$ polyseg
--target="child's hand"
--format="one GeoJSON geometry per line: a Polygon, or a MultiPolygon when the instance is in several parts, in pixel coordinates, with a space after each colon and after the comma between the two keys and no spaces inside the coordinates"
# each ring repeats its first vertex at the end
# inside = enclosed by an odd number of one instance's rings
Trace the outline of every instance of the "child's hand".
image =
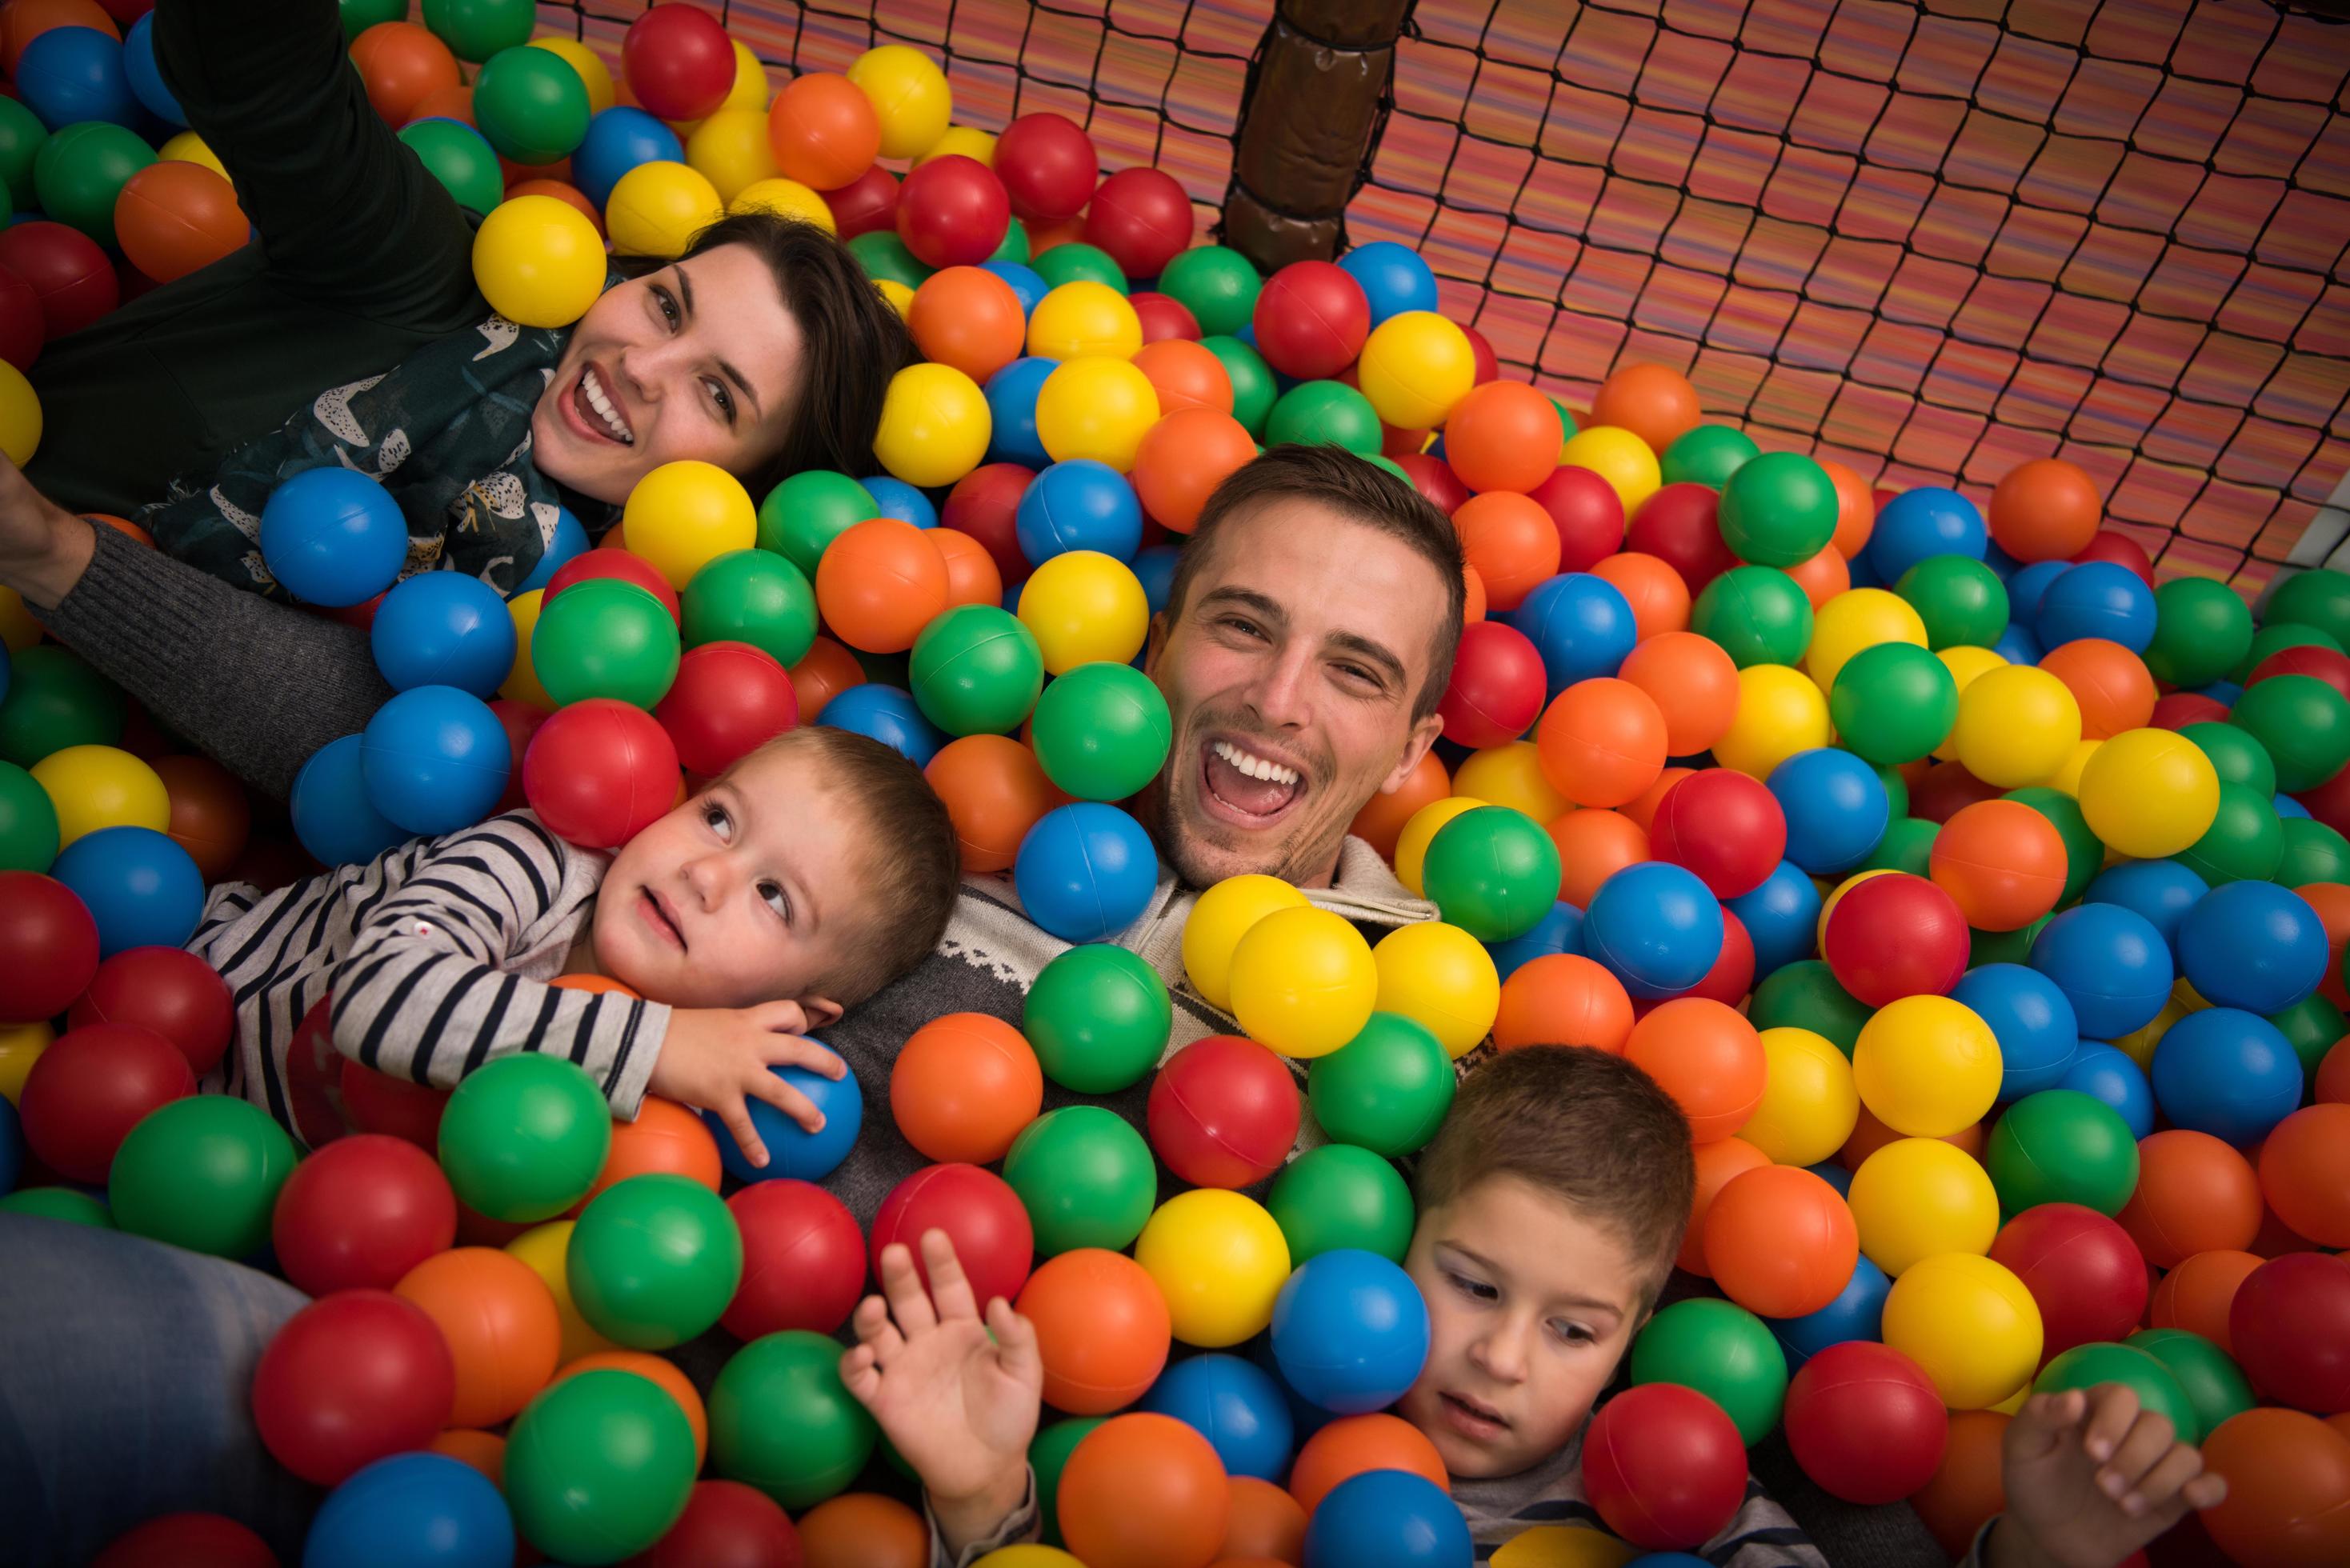
{"type": "Polygon", "coordinates": [[[868,1408],[925,1486],[951,1556],[994,1532],[1021,1504],[1026,1489],[1026,1451],[1039,1418],[1043,1366],[1033,1324],[1000,1298],[990,1302],[983,1323],[970,1283],[945,1233],[933,1230],[920,1238],[931,1287],[926,1294],[908,1249],[895,1243],[884,1249],[880,1262],[881,1295],[864,1298],[852,1318],[860,1343],[844,1355],[840,1373],[847,1391],[868,1408]]]}
{"type": "Polygon", "coordinates": [[[2141,1408],[2135,1392],[2121,1384],[2028,1398],[2005,1432],[2002,1459],[2006,1510],[1989,1543],[1993,1568],[2110,1568],[2173,1526],[2187,1511],[2212,1507],[2227,1495],[2224,1479],[2206,1471],[2199,1449],[2178,1440],[2168,1418],[2141,1408]]]}
{"type": "Polygon", "coordinates": [[[795,1065],[836,1080],[846,1075],[846,1064],[829,1050],[800,1034],[808,1022],[798,1002],[783,1001],[740,1010],[677,1010],[671,1013],[669,1029],[647,1084],[651,1094],[717,1113],[754,1167],[765,1167],[769,1156],[750,1118],[745,1096],[765,1101],[811,1133],[820,1129],[825,1119],[805,1095],[768,1069],[776,1065],[795,1065]]]}

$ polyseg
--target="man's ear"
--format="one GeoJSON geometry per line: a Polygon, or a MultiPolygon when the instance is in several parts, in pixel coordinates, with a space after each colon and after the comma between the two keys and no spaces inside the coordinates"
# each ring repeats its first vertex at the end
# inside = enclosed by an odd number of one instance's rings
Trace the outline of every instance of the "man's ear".
{"type": "Polygon", "coordinates": [[[1150,616],[1148,624],[1143,669],[1146,675],[1156,680],[1158,663],[1167,640],[1169,628],[1164,610],[1150,616]]]}
{"type": "Polygon", "coordinates": [[[827,1028],[839,1020],[846,1009],[837,1002],[826,997],[803,997],[796,1000],[806,1017],[808,1028],[813,1031],[827,1028]]]}
{"type": "Polygon", "coordinates": [[[1441,732],[1443,720],[1437,714],[1431,713],[1415,722],[1397,763],[1381,784],[1379,794],[1392,794],[1403,785],[1441,732]]]}

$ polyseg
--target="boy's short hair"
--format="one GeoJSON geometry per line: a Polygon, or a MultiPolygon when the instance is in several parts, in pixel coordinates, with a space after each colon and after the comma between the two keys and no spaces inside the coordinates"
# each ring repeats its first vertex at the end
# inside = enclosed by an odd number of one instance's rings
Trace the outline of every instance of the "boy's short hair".
{"type": "Polygon", "coordinates": [[[851,950],[845,972],[829,983],[832,998],[845,1007],[856,1005],[913,968],[937,946],[955,906],[961,877],[960,846],[945,805],[910,760],[885,742],[840,728],[805,723],[778,735],[742,758],[782,752],[803,752],[864,815],[873,842],[862,863],[864,881],[860,890],[870,914],[851,950]]]}
{"type": "Polygon", "coordinates": [[[1531,1045],[1501,1053],[1465,1077],[1445,1121],[1420,1158],[1414,1178],[1421,1210],[1453,1200],[1482,1179],[1513,1176],[1610,1230],[1640,1258],[1654,1265],[1654,1280],[1640,1306],[1651,1305],[1677,1255],[1693,1200],[1695,1174],[1690,1126],[1679,1106],[1647,1073],[1619,1055],[1581,1045],[1531,1045]]]}

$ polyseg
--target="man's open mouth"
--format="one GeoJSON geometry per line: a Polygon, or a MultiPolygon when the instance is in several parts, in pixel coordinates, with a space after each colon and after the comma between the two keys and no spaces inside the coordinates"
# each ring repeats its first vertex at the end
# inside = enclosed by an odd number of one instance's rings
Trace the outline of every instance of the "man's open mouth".
{"type": "Polygon", "coordinates": [[[1201,743],[1200,765],[1203,801],[1217,814],[1239,827],[1262,828],[1278,820],[1305,794],[1309,786],[1305,773],[1296,765],[1234,739],[1215,736],[1201,743]]]}

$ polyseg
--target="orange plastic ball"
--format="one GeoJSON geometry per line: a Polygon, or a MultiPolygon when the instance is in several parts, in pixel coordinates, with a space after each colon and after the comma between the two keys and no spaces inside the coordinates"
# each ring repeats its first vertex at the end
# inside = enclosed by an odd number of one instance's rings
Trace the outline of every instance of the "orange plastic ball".
{"type": "Polygon", "coordinates": [[[1447,463],[1471,492],[1529,492],[1557,468],[1565,431],[1557,409],[1547,396],[1524,382],[1494,380],[1475,388],[1454,406],[1447,420],[1444,433],[1447,463]]]}
{"type": "Polygon", "coordinates": [[[1307,1520],[1304,1510],[1287,1490],[1274,1483],[1253,1476],[1231,1477],[1231,1505],[1225,1535],[1219,1550],[1219,1567],[1237,1562],[1257,1561],[1293,1564],[1302,1563],[1307,1520]]]}
{"type": "Polygon", "coordinates": [[[1133,1412],[1110,1418],[1080,1440],[1063,1467],[1055,1498],[1060,1531],[1070,1552],[1091,1568],[1206,1568],[1218,1554],[1230,1518],[1230,1485],[1220,1456],[1201,1432],[1172,1416],[1133,1412]]]}
{"type": "Polygon", "coordinates": [[[1760,1148],[1742,1138],[1731,1137],[1696,1146],[1693,1150],[1696,1178],[1690,1213],[1676,1262],[1678,1268],[1710,1279],[1711,1272],[1704,1258],[1704,1220],[1715,1198],[1729,1182],[1750,1170],[1767,1168],[1773,1162],[1760,1148]]]}
{"type": "Polygon", "coordinates": [[[0,8],[0,72],[14,78],[24,48],[37,36],[57,26],[78,26],[91,28],[119,41],[122,34],[114,17],[96,0],[11,0],[0,8]]]}
{"type": "Polygon", "coordinates": [[[450,1428],[437,1435],[427,1447],[430,1451],[455,1459],[475,1469],[496,1486],[502,1487],[505,1448],[505,1438],[495,1434],[467,1428],[450,1428]]]}
{"type": "Polygon", "coordinates": [[[1134,489],[1147,512],[1172,533],[1191,534],[1211,493],[1224,479],[1254,458],[1258,448],[1247,431],[1231,413],[1196,405],[1165,414],[1141,438],[1129,475],[1134,489]]]}
{"type": "Polygon", "coordinates": [[[1000,604],[1003,590],[1000,568],[992,555],[973,537],[958,530],[941,527],[925,531],[934,547],[938,549],[946,565],[950,605],[1000,604]]]}
{"type": "Polygon", "coordinates": [[[1638,552],[1619,552],[1592,565],[1591,573],[1614,585],[1625,597],[1634,614],[1637,639],[1643,644],[1661,635],[1687,629],[1693,603],[1688,587],[1676,569],[1659,557],[1638,552]]]}
{"type": "Polygon", "coordinates": [[[525,1262],[493,1247],[471,1245],[439,1253],[416,1265],[398,1283],[394,1292],[421,1308],[442,1330],[456,1367],[456,1395],[450,1421],[457,1427],[489,1428],[509,1419],[554,1376],[560,1351],[561,1325],[556,1302],[545,1281],[525,1262]]]}
{"type": "Polygon", "coordinates": [[[2337,1041],[2322,1060],[2314,1077],[2314,1096],[2318,1103],[2335,1104],[2350,1103],[2350,1036],[2342,1041],[2337,1041]]]}
{"type": "Polygon", "coordinates": [[[165,833],[188,852],[208,884],[224,878],[244,851],[250,836],[251,805],[243,785],[217,762],[191,753],[157,758],[150,763],[165,786],[171,812],[165,833]]]}
{"type": "Polygon", "coordinates": [[[1451,781],[1441,762],[1432,750],[1425,753],[1396,791],[1376,794],[1359,810],[1349,827],[1349,834],[1368,843],[1385,859],[1392,861],[1397,843],[1407,822],[1423,807],[1451,794],[1451,781]]]}
{"type": "Polygon", "coordinates": [[[879,155],[881,130],[871,99],[844,75],[814,71],[794,78],[777,92],[769,107],[768,131],[770,149],[781,174],[819,192],[835,191],[858,180],[879,155]]]}
{"type": "Polygon", "coordinates": [[[2271,1132],[2260,1149],[2258,1171],[2262,1190],[2277,1220],[2325,1249],[2350,1246],[2350,1105],[2314,1104],[2285,1116],[2271,1132]]]}
{"type": "Polygon", "coordinates": [[[944,1015],[925,1024],[906,1040],[892,1068],[889,1095],[891,1114],[899,1130],[915,1149],[932,1161],[988,1164],[1000,1158],[1042,1108],[1043,1076],[1034,1051],[1017,1028],[989,1015],[967,1012],[944,1015]]]}
{"type": "Polygon", "coordinates": [[[982,383],[1022,354],[1027,324],[1018,296],[1003,279],[978,266],[950,266],[932,275],[915,290],[907,322],[916,345],[926,358],[952,367],[982,383]]]}
{"type": "Polygon", "coordinates": [[[1146,375],[1157,393],[1163,418],[1190,408],[1203,408],[1232,414],[1235,400],[1229,374],[1214,352],[1190,339],[1170,338],[1147,344],[1132,357],[1131,362],[1146,375]]]}
{"type": "Polygon", "coordinates": [[[2212,1135],[2190,1129],[2169,1128],[2154,1133],[2139,1143],[2139,1180],[2129,1199],[2116,1217],[2152,1266],[2171,1270],[2197,1253],[2249,1251],[2261,1228],[2264,1211],[2260,1181],[2251,1162],[2236,1148],[2212,1135]]]}
{"type": "Polygon", "coordinates": [[[1504,491],[1492,491],[1471,496],[1451,516],[1469,565],[1476,569],[1484,585],[1489,607],[1496,610],[1514,610],[1533,589],[1558,573],[1561,546],[1556,526],[1541,505],[1525,495],[1504,491]]]}
{"type": "Polygon", "coordinates": [[[1838,503],[1837,524],[1830,545],[1848,561],[1856,556],[1866,545],[1873,532],[1876,504],[1871,487],[1852,467],[1833,459],[1814,458],[1832,481],[1838,503]]]}
{"type": "Polygon", "coordinates": [[[1639,796],[1620,808],[1621,814],[1635,822],[1646,832],[1653,833],[1654,818],[1665,796],[1672,787],[1694,774],[1698,770],[1680,766],[1667,766],[1659,774],[1656,782],[1639,796]]]}
{"type": "Polygon", "coordinates": [[[1579,908],[1587,908],[1599,885],[1617,871],[1651,858],[1648,831],[1622,813],[1595,808],[1571,811],[1553,820],[1545,827],[1560,855],[1562,867],[1560,898],[1579,908]]]}
{"type": "Polygon", "coordinates": [[[1038,1265],[1020,1292],[1015,1307],[1035,1328],[1044,1367],[1043,1399],[1056,1409],[1075,1415],[1104,1415],[1137,1400],[1163,1370],[1171,1343],[1171,1319],[1166,1299],[1150,1275],[1128,1254],[1088,1248],[1064,1252],[1038,1265]]]}
{"type": "Polygon", "coordinates": [[[588,1354],[562,1366],[550,1382],[560,1382],[580,1373],[598,1370],[614,1370],[630,1373],[654,1383],[678,1405],[692,1434],[698,1469],[706,1455],[708,1437],[706,1408],[696,1386],[676,1364],[663,1356],[645,1352],[619,1349],[588,1354]]]}
{"type": "Polygon", "coordinates": [[[562,180],[547,178],[530,178],[515,182],[507,187],[505,193],[508,200],[530,194],[546,195],[564,202],[588,218],[600,236],[604,234],[604,215],[576,186],[562,180]]]}
{"type": "Polygon", "coordinates": [[[2342,971],[2345,949],[2350,945],[2350,885],[2330,883],[2305,883],[2294,890],[2314,909],[2327,936],[2329,953],[2324,978],[2320,986],[2320,992],[2338,1006],[2350,1006],[2350,989],[2345,989],[2342,971]]]}
{"type": "Polygon", "coordinates": [[[819,610],[825,623],[847,647],[869,653],[895,653],[909,649],[922,628],[949,607],[946,561],[923,530],[897,518],[880,517],[857,523],[835,539],[818,561],[815,585],[819,610]]]}
{"type": "Polygon", "coordinates": [[[1991,535],[2002,549],[2022,563],[2069,558],[2086,547],[2097,533],[2103,519],[2103,502],[2095,483],[2080,467],[2061,458],[2030,460],[2012,469],[1995,485],[1987,514],[1991,535]]]}
{"type": "Polygon", "coordinates": [[[929,1568],[931,1559],[931,1529],[921,1515],[906,1504],[878,1493],[842,1493],[817,1505],[795,1521],[804,1568],[929,1568]]]}
{"type": "Polygon", "coordinates": [[[396,128],[415,119],[420,103],[434,90],[461,84],[459,63],[447,45],[422,25],[403,21],[388,21],[368,27],[350,44],[349,58],[360,76],[370,103],[380,119],[396,128]]]}
{"type": "Polygon", "coordinates": [[[1635,1023],[1622,1053],[1669,1093],[1689,1118],[1693,1141],[1700,1145],[1729,1137],[1746,1123],[1761,1102],[1765,1085],[1766,1061],[1757,1032],[1743,1015],[1723,1002],[1690,996],[1663,1002],[1635,1023]]]}
{"type": "Polygon", "coordinates": [[[1630,431],[1660,455],[1674,441],[1702,421],[1702,410],[1695,389],[1682,373],[1658,364],[1633,364],[1618,369],[1601,384],[1592,400],[1590,423],[1630,431]]]}
{"type": "Polygon", "coordinates": [[[1580,806],[1613,808],[1636,799],[1655,783],[1669,755],[1667,725],[1658,704],[1643,688],[1624,680],[1602,677],[1578,681],[1561,691],[1545,711],[1535,732],[1542,773],[1553,788],[1580,806]]]}
{"type": "Polygon", "coordinates": [[[121,189],[115,202],[114,220],[120,245],[133,265],[158,283],[170,283],[242,248],[248,239],[249,226],[230,182],[203,164],[165,159],[138,171],[121,189]]]}
{"type": "Polygon", "coordinates": [[[1669,755],[1690,757],[1706,751],[1728,732],[1736,716],[1740,699],[1738,670],[1731,656],[1713,641],[1692,632],[1675,629],[1639,643],[1620,665],[1617,677],[1646,691],[1665,719],[1669,755]]]}
{"type": "Polygon", "coordinates": [[[1820,1310],[1836,1298],[1849,1282],[1859,1253],[1854,1215],[1834,1186],[1806,1168],[1773,1165],[1740,1175],[1723,1186],[1708,1210],[1704,1224],[1705,1254],[1714,1279],[1731,1301],[1764,1317],[1794,1317],[1820,1310]]]}
{"type": "Polygon", "coordinates": [[[720,1189],[723,1168],[718,1147],[708,1127],[698,1114],[672,1101],[647,1096],[634,1122],[615,1122],[605,1166],[585,1196],[566,1214],[576,1218],[588,1203],[617,1182],[650,1173],[683,1175],[714,1192],[720,1189]]]}
{"type": "Polygon", "coordinates": [[[1503,982],[1492,1034],[1497,1049],[1505,1051],[1533,1044],[1577,1044],[1622,1054],[1634,1028],[1633,1004],[1620,981],[1597,962],[1575,954],[1544,954],[1526,961],[1503,982]]]}
{"type": "Polygon", "coordinates": [[[1474,566],[1463,564],[1464,588],[1463,626],[1476,624],[1487,618],[1489,605],[1487,594],[1482,578],[1474,566]]]}
{"type": "Polygon", "coordinates": [[[1289,1491],[1309,1517],[1328,1491],[1353,1476],[1373,1470],[1396,1469],[1416,1474],[1450,1492],[1450,1475],[1433,1443],[1413,1425],[1394,1415],[1377,1413],[1340,1417],[1321,1428],[1300,1448],[1291,1470],[1289,1491]]]}
{"type": "Polygon", "coordinates": [[[2236,1250],[2198,1251],[2183,1260],[2158,1281],[2149,1303],[2147,1322],[2156,1328],[2182,1328],[2210,1339],[2232,1357],[2234,1351],[2229,1329],[2230,1308],[2242,1282],[2265,1261],[2251,1251],[2236,1250]]]}
{"type": "Polygon", "coordinates": [[[2056,676],[2073,693],[2081,711],[2084,740],[2100,740],[2150,725],[2158,695],[2153,676],[2140,658],[2120,644],[2104,639],[2079,639],[2047,651],[2039,661],[2041,668],[2056,676]]]}
{"type": "Polygon", "coordinates": [[[1066,799],[1051,784],[1034,752],[1015,740],[1003,735],[980,734],[954,739],[935,753],[924,775],[945,805],[956,831],[965,873],[981,874],[1006,870],[1014,865],[1021,840],[1042,816],[1066,799]]]}
{"type": "Polygon", "coordinates": [[[1956,1559],[1963,1557],[1983,1523],[2004,1509],[2002,1445],[2011,1416],[1990,1408],[1951,1412],[1943,1461],[1929,1482],[1908,1500],[1947,1555],[1956,1559]]]}
{"type": "MultiPolygon", "coordinates": [[[[455,86],[436,88],[415,104],[413,119],[452,118],[470,126],[476,125],[473,104],[473,88],[469,83],[455,86]]],[[[519,167],[512,165],[501,156],[502,166],[519,167]]]]}
{"type": "Polygon", "coordinates": [[[1989,931],[2018,930],[2053,909],[2063,894],[2068,872],[2067,852],[2062,836],[2044,815],[2019,802],[1997,798],[1967,805],[1950,817],[1935,837],[1929,855],[1929,877],[1952,898],[1970,928],[1989,931]]]}
{"type": "Polygon", "coordinates": [[[1787,576],[1802,588],[1814,611],[1851,587],[1848,559],[1831,544],[1807,560],[1785,569],[1787,576]]]}
{"type": "Polygon", "coordinates": [[[2208,1435],[2202,1446],[2205,1466],[2227,1480],[2228,1497],[2199,1517],[2210,1540],[2235,1563],[2272,1568],[2332,1568],[2350,1559],[2350,1436],[2313,1415],[2275,1407],[2258,1407],[2233,1415],[2208,1435]]]}
{"type": "Polygon", "coordinates": [[[852,654],[837,641],[820,635],[815,639],[807,654],[788,670],[797,702],[797,711],[810,722],[832,697],[849,688],[866,682],[864,671],[852,654]]]}

